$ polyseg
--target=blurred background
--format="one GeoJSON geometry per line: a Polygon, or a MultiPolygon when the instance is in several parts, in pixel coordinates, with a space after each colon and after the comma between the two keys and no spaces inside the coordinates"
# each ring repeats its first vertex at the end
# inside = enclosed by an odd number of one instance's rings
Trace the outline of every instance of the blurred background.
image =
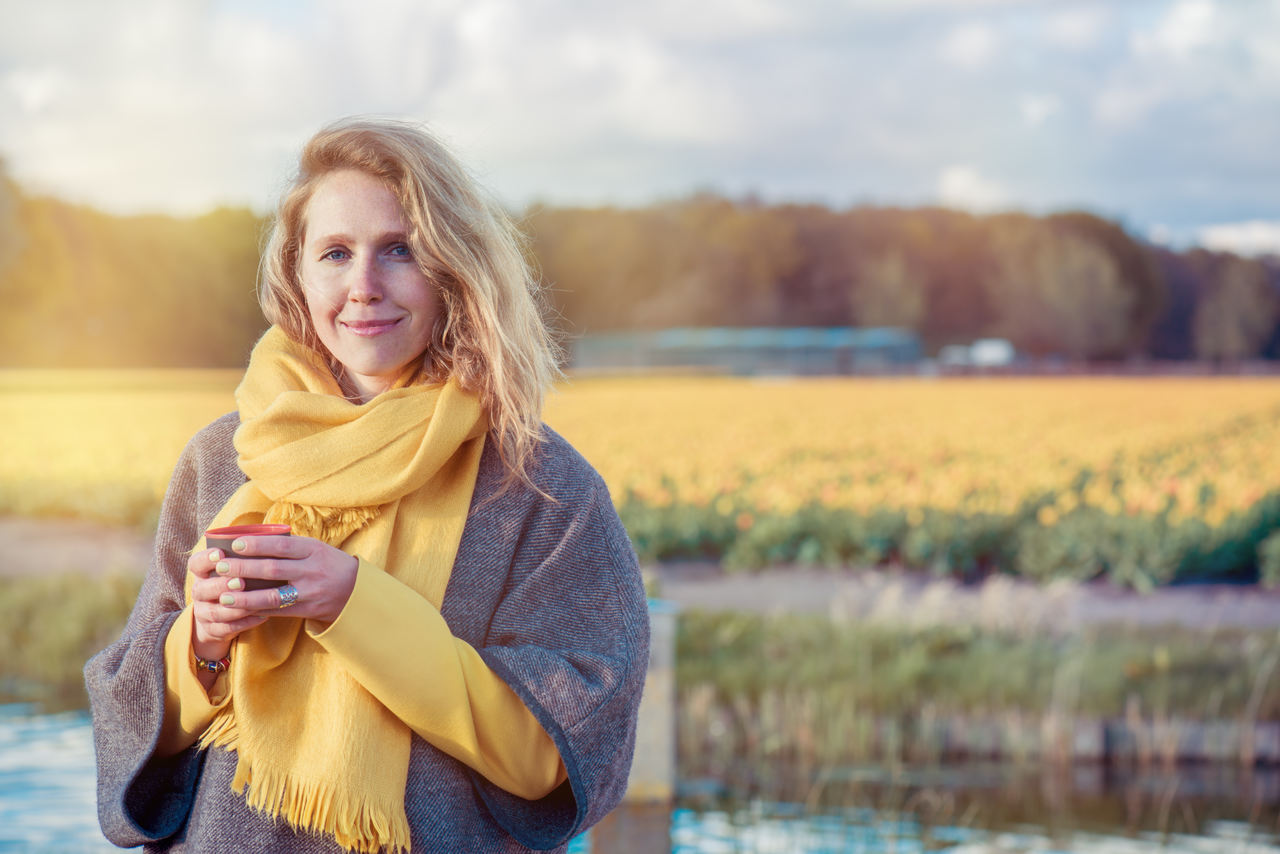
{"type": "Polygon", "coordinates": [[[138,587],[164,486],[183,443],[206,422],[235,407],[232,391],[263,323],[253,295],[260,245],[301,143],[335,117],[372,113],[424,121],[453,148],[521,223],[564,346],[566,375],[545,416],[601,470],[641,557],[673,654],[651,686],[648,780],[633,781],[637,799],[578,849],[764,851],[1280,850],[1280,157],[1280,3],[1276,0],[882,0],[604,4],[576,2],[0,2],[0,419],[0,634],[26,654],[0,664],[0,850],[96,850],[80,666],[118,633],[138,587]]]}

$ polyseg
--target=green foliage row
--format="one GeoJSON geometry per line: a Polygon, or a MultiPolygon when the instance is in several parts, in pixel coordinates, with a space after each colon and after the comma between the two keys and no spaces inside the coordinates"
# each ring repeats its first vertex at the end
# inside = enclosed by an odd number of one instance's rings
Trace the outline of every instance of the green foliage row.
{"type": "MultiPolygon", "coordinates": [[[[1036,519],[1039,507],[1054,504],[1054,493],[1027,502],[1013,515],[997,515],[925,510],[914,525],[905,511],[884,509],[867,515],[813,503],[790,515],[760,514],[744,509],[678,504],[656,506],[627,496],[618,511],[642,561],[713,560],[736,572],[787,565],[838,567],[896,565],[969,581],[994,573],[1006,573],[1045,583],[1061,578],[1083,581],[1102,579],[1137,590],[1186,581],[1253,581],[1280,588],[1280,489],[1263,497],[1247,511],[1234,514],[1215,528],[1196,518],[1174,518],[1171,514],[1115,515],[1094,507],[1080,506],[1048,527],[1036,519]],[[752,520],[749,528],[740,527],[744,513],[752,520]]],[[[156,497],[147,490],[106,484],[38,502],[39,490],[0,489],[0,514],[85,518],[153,530],[158,511],[156,497]]]]}
{"type": "Polygon", "coordinates": [[[621,503],[618,511],[643,561],[713,559],[736,571],[791,564],[832,567],[895,564],[968,580],[998,571],[1046,582],[1059,578],[1082,580],[1103,579],[1139,590],[1184,581],[1260,579],[1264,584],[1280,585],[1280,489],[1265,496],[1244,512],[1236,512],[1215,528],[1196,518],[1178,518],[1168,511],[1145,515],[1113,514],[1095,507],[1080,506],[1047,527],[1036,518],[1041,506],[1052,506],[1058,496],[1052,493],[1026,501],[1014,514],[1004,515],[925,510],[918,521],[910,520],[906,510],[882,510],[867,514],[812,503],[789,515],[756,514],[745,508],[685,505],[653,506],[628,496],[621,503]],[[744,514],[751,522],[744,530],[744,514]]]}
{"type": "Polygon", "coordinates": [[[141,580],[137,575],[112,574],[97,576],[74,573],[57,573],[45,576],[0,578],[0,642],[12,653],[0,659],[0,701],[39,701],[56,708],[79,708],[87,705],[82,673],[86,660],[118,638],[136,599],[141,580]]]}

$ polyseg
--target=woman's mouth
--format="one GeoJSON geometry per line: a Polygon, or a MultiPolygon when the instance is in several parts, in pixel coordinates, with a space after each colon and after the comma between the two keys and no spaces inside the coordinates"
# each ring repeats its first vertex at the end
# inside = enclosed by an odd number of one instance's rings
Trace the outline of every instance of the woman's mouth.
{"type": "Polygon", "coordinates": [[[400,322],[401,318],[392,319],[354,320],[339,321],[341,325],[353,334],[362,337],[375,337],[391,330],[400,322]]]}

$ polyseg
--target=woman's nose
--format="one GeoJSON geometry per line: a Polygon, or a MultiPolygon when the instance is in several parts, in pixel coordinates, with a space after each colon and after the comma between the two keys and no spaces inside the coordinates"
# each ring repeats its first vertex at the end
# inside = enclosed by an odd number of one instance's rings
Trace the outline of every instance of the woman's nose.
{"type": "Polygon", "coordinates": [[[375,259],[368,259],[354,266],[352,273],[352,280],[348,289],[348,299],[354,302],[365,303],[372,302],[382,299],[383,289],[381,274],[375,259]]]}

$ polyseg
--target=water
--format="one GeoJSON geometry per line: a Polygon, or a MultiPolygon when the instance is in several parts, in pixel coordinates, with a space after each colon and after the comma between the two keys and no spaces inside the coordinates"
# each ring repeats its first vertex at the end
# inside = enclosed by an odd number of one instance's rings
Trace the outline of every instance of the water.
{"type": "MultiPolygon", "coordinates": [[[[1100,785],[1087,776],[1070,781],[1073,795],[1048,792],[1060,808],[1050,811],[1027,781],[1007,771],[934,769],[924,778],[903,780],[902,773],[867,768],[850,770],[838,781],[805,803],[790,803],[780,797],[734,797],[721,788],[712,793],[689,785],[674,809],[637,807],[619,810],[570,847],[575,854],[713,853],[824,854],[828,852],[992,854],[1280,854],[1274,781],[1266,776],[1247,782],[1252,801],[1238,790],[1228,792],[1235,811],[1209,790],[1231,789],[1228,779],[1195,774],[1166,783],[1136,776],[1100,785]]],[[[29,705],[0,705],[0,851],[51,854],[118,851],[99,834],[96,817],[91,729],[85,712],[42,715],[29,705]]]]}
{"type": "Polygon", "coordinates": [[[953,854],[1124,854],[1274,854],[1280,850],[1276,837],[1264,835],[1247,823],[1218,822],[1196,835],[1147,832],[1128,837],[1079,831],[1065,835],[1051,834],[1036,826],[997,831],[951,826],[928,827],[910,819],[887,818],[872,811],[851,811],[845,814],[787,816],[767,807],[735,813],[674,810],[671,826],[671,849],[675,854],[749,852],[756,854],[842,854],[848,852],[919,854],[926,852],[949,852],[953,854]]]}
{"type": "Polygon", "coordinates": [[[100,834],[96,816],[95,772],[91,732],[87,712],[73,712],[39,716],[30,705],[0,705],[0,852],[39,852],[43,854],[80,854],[84,852],[120,852],[100,834]]]}
{"type": "Polygon", "coordinates": [[[731,786],[712,778],[685,781],[670,824],[670,850],[677,852],[952,852],[958,854],[1048,854],[1055,851],[1094,854],[1280,854],[1280,769],[1209,765],[1184,767],[1171,774],[1156,769],[1080,766],[1054,771],[1005,763],[972,763],[914,767],[848,766],[796,778],[773,769],[773,782],[730,772],[731,786]]]}

